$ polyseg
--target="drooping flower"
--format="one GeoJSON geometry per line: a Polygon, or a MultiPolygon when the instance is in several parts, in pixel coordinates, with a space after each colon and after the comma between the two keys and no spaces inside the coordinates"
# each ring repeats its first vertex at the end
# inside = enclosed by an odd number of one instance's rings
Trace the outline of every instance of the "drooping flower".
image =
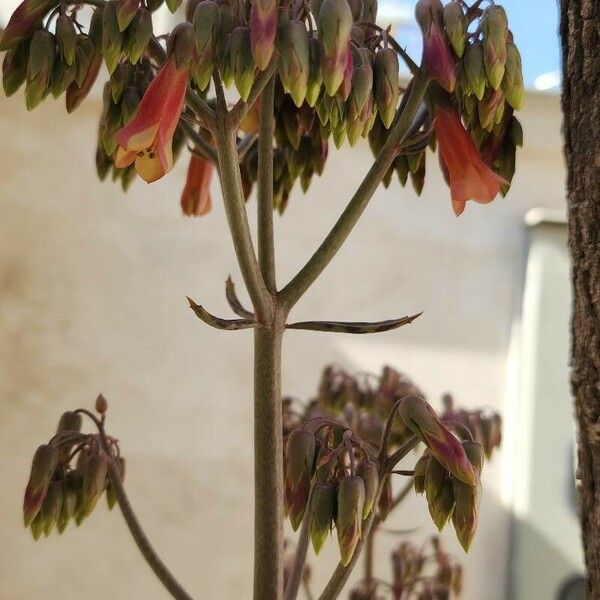
{"type": "Polygon", "coordinates": [[[209,213],[212,208],[212,201],[210,191],[210,186],[214,170],[213,163],[199,156],[193,155],[189,164],[186,184],[181,197],[181,207],[185,216],[203,216],[209,213]]]}
{"type": "Polygon", "coordinates": [[[134,163],[137,173],[148,183],[158,180],[171,170],[173,163],[172,141],[184,104],[189,72],[189,65],[178,69],[174,53],[166,62],[148,88],[141,101],[136,114],[130,123],[117,132],[115,137],[119,147],[115,163],[118,168],[124,168],[134,163]]]}
{"type": "Polygon", "coordinates": [[[492,171],[483,161],[470,135],[463,125],[460,116],[456,110],[449,106],[436,104],[434,111],[434,128],[439,147],[441,163],[446,172],[451,192],[452,207],[457,217],[463,213],[467,200],[473,200],[479,203],[488,203],[494,200],[499,191],[501,186],[505,183],[504,179],[492,171]]]}

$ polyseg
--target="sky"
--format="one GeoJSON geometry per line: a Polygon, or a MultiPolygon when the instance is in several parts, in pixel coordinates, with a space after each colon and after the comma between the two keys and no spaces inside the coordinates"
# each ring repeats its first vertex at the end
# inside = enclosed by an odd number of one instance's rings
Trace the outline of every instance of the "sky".
{"type": "MultiPolygon", "coordinates": [[[[557,78],[560,67],[560,54],[558,36],[558,4],[556,0],[502,0],[500,3],[506,8],[514,38],[521,51],[525,80],[527,87],[542,89],[557,88],[559,82],[557,78]]],[[[381,24],[399,19],[411,25],[400,27],[396,32],[396,37],[417,59],[420,54],[420,34],[414,20],[414,7],[416,0],[379,0],[381,24]]],[[[0,0],[0,21],[6,21],[20,0],[0,0]]]]}
{"type": "MultiPolygon", "coordinates": [[[[560,51],[558,33],[558,3],[554,0],[503,0],[499,2],[506,9],[514,38],[521,52],[525,82],[528,87],[542,89],[558,86],[558,73],[560,69],[560,51]]],[[[414,21],[413,11],[416,0],[379,0],[381,23],[397,18],[407,21],[409,25],[396,30],[396,37],[416,58],[420,53],[420,33],[414,21]]]]}

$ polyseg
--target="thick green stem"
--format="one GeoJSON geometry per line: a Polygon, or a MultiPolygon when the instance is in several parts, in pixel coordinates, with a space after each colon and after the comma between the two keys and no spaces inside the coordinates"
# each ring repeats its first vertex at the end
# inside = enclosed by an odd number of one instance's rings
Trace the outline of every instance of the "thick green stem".
{"type": "Polygon", "coordinates": [[[395,158],[401,143],[408,133],[426,92],[429,82],[427,76],[420,74],[413,79],[408,99],[396,123],[393,127],[384,146],[366,176],[335,225],[320,246],[306,264],[281,292],[281,301],[288,311],[302,296],[310,287],[334,257],[353,229],[395,158]]]}
{"type": "Polygon", "coordinates": [[[260,117],[260,130],[258,148],[258,254],[259,265],[266,285],[272,295],[276,293],[275,263],[273,218],[273,138],[275,125],[274,112],[275,77],[271,77],[261,96],[260,117]]]}
{"type": "Polygon", "coordinates": [[[283,327],[277,323],[272,327],[260,327],[255,330],[254,345],[254,447],[255,509],[254,600],[281,600],[283,592],[283,473],[281,379],[281,350],[283,327]]]}
{"type": "Polygon", "coordinates": [[[257,318],[263,323],[271,323],[273,316],[273,299],[263,280],[255,253],[243,197],[241,177],[236,144],[234,132],[222,122],[217,126],[215,134],[220,180],[228,222],[232,237],[237,258],[245,284],[253,304],[257,318]]]}

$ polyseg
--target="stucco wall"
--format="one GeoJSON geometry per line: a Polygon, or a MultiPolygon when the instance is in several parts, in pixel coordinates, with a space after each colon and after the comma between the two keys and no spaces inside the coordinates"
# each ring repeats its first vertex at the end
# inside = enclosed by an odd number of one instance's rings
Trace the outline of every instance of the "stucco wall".
{"type": "MultiPolygon", "coordinates": [[[[189,294],[215,313],[227,315],[223,284],[229,272],[240,282],[219,201],[210,217],[197,221],[179,216],[178,197],[185,169],[183,160],[169,177],[150,187],[138,182],[125,197],[115,185],[97,183],[92,163],[98,105],[91,99],[70,119],[59,104],[50,102],[28,115],[21,97],[0,100],[0,263],[0,493],[0,600],[126,598],[131,600],[166,597],[138,555],[117,511],[110,515],[103,505],[79,530],[70,527],[62,537],[34,543],[21,524],[21,495],[33,449],[51,434],[61,410],[90,404],[100,390],[110,399],[110,431],[119,437],[128,462],[127,488],[146,529],[167,562],[199,599],[249,598],[252,571],[251,332],[216,332],[196,320],[184,299],[189,294]]],[[[409,373],[433,400],[448,389],[465,405],[489,405],[501,409],[505,398],[506,363],[512,321],[521,303],[525,245],[524,213],[532,206],[563,207],[563,170],[560,152],[558,99],[532,95],[523,114],[527,147],[519,156],[519,172],[510,195],[488,206],[470,205],[460,220],[455,218],[434,160],[429,159],[431,173],[421,199],[394,183],[389,190],[379,190],[347,244],[293,314],[293,319],[385,319],[423,310],[425,314],[410,327],[368,338],[290,331],[285,340],[284,391],[303,398],[314,392],[321,366],[336,361],[352,369],[378,369],[386,362],[409,373]]],[[[368,148],[333,153],[324,178],[315,181],[307,198],[298,193],[276,226],[280,283],[294,274],[328,230],[370,164],[368,148]]],[[[449,530],[445,538],[467,567],[466,599],[498,600],[503,597],[508,527],[507,512],[501,501],[500,456],[486,469],[481,528],[468,558],[463,557],[449,530]]],[[[396,514],[394,528],[422,526],[420,536],[432,531],[421,497],[396,514]]],[[[319,581],[336,558],[333,541],[314,573],[319,581]]],[[[381,553],[381,569],[388,570],[388,557],[381,553]]]]}

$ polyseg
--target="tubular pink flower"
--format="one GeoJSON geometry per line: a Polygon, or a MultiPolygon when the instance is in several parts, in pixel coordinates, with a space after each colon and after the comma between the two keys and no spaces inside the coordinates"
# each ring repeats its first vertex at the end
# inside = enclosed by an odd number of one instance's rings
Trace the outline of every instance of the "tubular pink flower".
{"type": "Polygon", "coordinates": [[[447,173],[451,194],[452,207],[457,217],[463,212],[467,201],[473,200],[479,203],[488,203],[494,200],[499,191],[501,186],[505,183],[504,179],[492,171],[483,161],[470,135],[461,122],[460,116],[454,108],[447,106],[436,105],[434,111],[434,128],[439,147],[441,162],[447,173]]]}
{"type": "Polygon", "coordinates": [[[203,216],[209,213],[212,208],[212,201],[210,191],[210,185],[214,170],[214,165],[209,161],[197,156],[192,156],[189,164],[186,184],[181,197],[181,205],[183,213],[187,216],[203,216]]]}
{"type": "Polygon", "coordinates": [[[151,183],[159,179],[172,169],[173,164],[172,141],[184,104],[189,74],[189,68],[177,68],[174,54],[164,65],[148,88],[141,101],[136,114],[132,121],[116,133],[116,140],[119,145],[115,165],[119,168],[124,168],[134,163],[136,171],[146,182],[151,183]]]}

